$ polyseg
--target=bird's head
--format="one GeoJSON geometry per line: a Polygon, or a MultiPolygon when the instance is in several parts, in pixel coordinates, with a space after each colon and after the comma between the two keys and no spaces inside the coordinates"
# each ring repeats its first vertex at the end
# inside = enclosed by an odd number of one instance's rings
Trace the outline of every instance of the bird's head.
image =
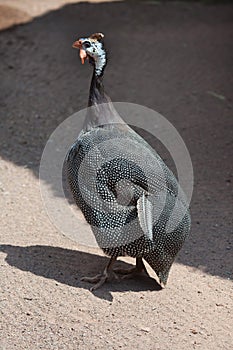
{"type": "Polygon", "coordinates": [[[80,56],[82,64],[84,64],[85,60],[85,59],[89,59],[89,62],[95,67],[95,71],[98,76],[102,75],[107,62],[106,52],[104,48],[102,40],[104,36],[102,33],[96,33],[86,38],[81,38],[73,43],[72,47],[80,50],[80,56]]]}

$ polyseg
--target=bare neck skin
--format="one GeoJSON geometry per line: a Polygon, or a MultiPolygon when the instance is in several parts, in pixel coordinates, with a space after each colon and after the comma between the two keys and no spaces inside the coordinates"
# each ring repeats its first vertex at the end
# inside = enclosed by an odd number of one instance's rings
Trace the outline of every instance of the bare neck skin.
{"type": "Polygon", "coordinates": [[[93,128],[95,128],[99,126],[108,125],[116,123],[125,123],[121,118],[115,109],[112,103],[110,98],[106,95],[104,91],[103,78],[104,71],[106,64],[106,57],[104,57],[104,62],[89,62],[94,66],[93,74],[90,87],[88,103],[88,109],[86,117],[84,124],[84,131],[88,131],[93,128]]]}

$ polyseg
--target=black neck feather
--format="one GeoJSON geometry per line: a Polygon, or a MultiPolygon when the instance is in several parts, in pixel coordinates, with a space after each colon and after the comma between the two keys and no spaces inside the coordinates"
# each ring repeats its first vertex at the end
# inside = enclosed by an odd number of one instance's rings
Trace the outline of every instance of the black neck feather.
{"type": "Polygon", "coordinates": [[[88,107],[93,107],[87,109],[86,117],[83,128],[84,131],[88,131],[92,129],[101,125],[110,125],[114,123],[120,123],[120,124],[124,123],[123,121],[115,109],[112,103],[110,98],[104,93],[103,76],[104,67],[100,75],[96,75],[95,65],[92,77],[89,94],[88,107]]]}
{"type": "Polygon", "coordinates": [[[88,105],[89,107],[94,105],[108,102],[107,96],[105,95],[103,81],[103,73],[101,76],[97,76],[94,67],[90,88],[89,94],[89,98],[88,105]]]}

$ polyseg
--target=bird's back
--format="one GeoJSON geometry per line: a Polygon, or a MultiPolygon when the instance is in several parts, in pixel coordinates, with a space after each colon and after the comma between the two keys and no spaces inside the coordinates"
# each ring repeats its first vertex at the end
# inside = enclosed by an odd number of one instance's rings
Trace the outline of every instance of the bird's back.
{"type": "Polygon", "coordinates": [[[107,126],[98,127],[81,134],[70,150],[66,159],[68,178],[72,193],[77,204],[82,211],[87,221],[91,226],[98,244],[106,253],[112,256],[127,255],[135,257],[141,256],[147,260],[157,273],[161,270],[161,265],[171,264],[182,245],[189,231],[190,225],[190,217],[185,197],[175,177],[155,151],[137,134],[131,128],[120,125],[115,124],[107,126]],[[151,231],[149,226],[151,221],[151,231]]]}

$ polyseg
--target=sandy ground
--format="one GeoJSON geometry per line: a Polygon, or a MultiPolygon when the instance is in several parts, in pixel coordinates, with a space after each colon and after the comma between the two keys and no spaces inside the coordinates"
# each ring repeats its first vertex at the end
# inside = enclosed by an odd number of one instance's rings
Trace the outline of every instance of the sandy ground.
{"type": "MultiPolygon", "coordinates": [[[[0,100],[1,112],[0,147],[1,261],[1,349],[9,350],[66,349],[233,349],[232,323],[232,266],[232,184],[233,180],[232,157],[232,128],[233,42],[232,5],[207,5],[184,3],[166,4],[115,2],[100,4],[71,4],[36,18],[29,23],[0,32],[1,75],[0,100]],[[173,266],[166,289],[161,290],[155,280],[155,276],[150,270],[151,276],[119,283],[108,283],[92,295],[88,284],[80,281],[81,276],[98,273],[107,262],[107,258],[90,248],[80,246],[63,235],[50,223],[40,196],[38,172],[42,150],[51,132],[72,113],[86,106],[90,73],[89,65],[81,66],[75,51],[71,49],[71,43],[78,36],[91,33],[101,29],[106,35],[106,44],[110,51],[110,59],[106,74],[106,89],[114,101],[125,101],[138,103],[159,111],[177,128],[186,143],[191,155],[195,174],[195,185],[192,203],[192,226],[191,235],[173,266]],[[147,48],[141,57],[141,46],[147,48]]],[[[133,260],[125,257],[122,264],[131,265],[133,260]]],[[[80,230],[89,228],[81,220],[80,230]]]]}
{"type": "MultiPolygon", "coordinates": [[[[66,5],[71,4],[79,3],[82,1],[74,0],[37,0],[33,1],[29,0],[0,0],[0,29],[5,29],[9,28],[14,25],[19,24],[26,23],[31,21],[35,18],[53,10],[56,10],[66,5]]],[[[102,1],[94,0],[88,0],[89,3],[109,2],[109,0],[100,0],[102,1]]]]}

